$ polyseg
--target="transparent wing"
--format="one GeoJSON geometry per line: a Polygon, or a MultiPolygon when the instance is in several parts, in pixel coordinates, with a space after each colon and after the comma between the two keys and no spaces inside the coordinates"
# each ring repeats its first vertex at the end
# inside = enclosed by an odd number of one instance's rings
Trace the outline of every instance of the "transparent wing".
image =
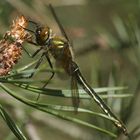
{"type": "Polygon", "coordinates": [[[79,99],[79,93],[78,89],[77,80],[75,76],[72,76],[71,79],[71,88],[72,98],[72,102],[75,110],[77,113],[77,108],[78,110],[80,100],[79,99]]]}
{"type": "Polygon", "coordinates": [[[70,42],[70,41],[67,34],[66,33],[62,25],[59,20],[53,7],[50,3],[49,6],[49,7],[51,11],[53,16],[57,23],[64,37],[70,42]]]}

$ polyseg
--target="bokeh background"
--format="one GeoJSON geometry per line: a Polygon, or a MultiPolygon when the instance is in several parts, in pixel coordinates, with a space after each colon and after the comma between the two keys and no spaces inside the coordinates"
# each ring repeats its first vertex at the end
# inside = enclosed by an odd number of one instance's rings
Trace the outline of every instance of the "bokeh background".
{"type": "MultiPolygon", "coordinates": [[[[23,15],[41,24],[49,25],[57,35],[62,36],[61,32],[48,7],[49,2],[53,5],[58,17],[65,29],[73,45],[75,60],[78,64],[84,76],[93,88],[110,87],[122,86],[128,88],[117,92],[113,91],[102,93],[104,95],[108,95],[111,97],[105,98],[106,103],[110,106],[115,114],[126,124],[128,131],[133,133],[135,140],[140,140],[140,127],[140,113],[139,109],[140,103],[139,95],[140,87],[140,67],[139,63],[140,59],[140,1],[138,0],[113,0],[115,1],[109,0],[75,0],[30,0],[0,0],[0,37],[2,38],[3,34],[9,29],[13,19],[20,15],[23,15]],[[119,96],[119,95],[127,95],[123,97],[119,96]],[[118,95],[118,96],[113,97],[113,95],[118,95]]],[[[110,139],[124,140],[128,138],[117,132],[117,130],[111,122],[88,114],[77,114],[78,118],[94,124],[108,130],[118,134],[118,138],[112,138],[112,137],[90,128],[69,122],[31,108],[23,104],[6,94],[0,94],[0,102],[8,111],[25,134],[30,140],[102,140],[112,140],[110,139]]],[[[70,80],[56,74],[56,75],[48,86],[48,87],[56,89],[70,89],[70,80]]],[[[0,121],[0,140],[15,140],[15,137],[1,118],[0,121]]],[[[46,96],[41,96],[40,102],[47,100],[47,103],[54,104],[72,104],[70,99],[57,98],[46,96]]],[[[96,112],[100,112],[100,110],[96,104],[88,100],[81,99],[80,107],[87,108],[96,112]]],[[[23,52],[23,55],[18,64],[14,68],[14,70],[31,62],[38,59],[39,55],[33,59],[34,58],[29,58],[27,54],[23,52]]],[[[44,71],[35,75],[32,79],[47,78],[50,73],[44,71]]],[[[34,52],[37,48],[25,43],[26,48],[30,53],[34,52]]],[[[33,95],[28,95],[28,91],[20,91],[20,89],[11,87],[19,93],[17,94],[26,94],[27,97],[33,95]]],[[[69,112],[67,115],[75,116],[76,114],[69,112]]],[[[40,82],[37,86],[41,86],[40,82]]],[[[36,97],[33,98],[35,101],[36,97]]],[[[56,63],[52,60],[54,64],[56,63]]],[[[1,90],[0,92],[5,92],[1,90]]]]}

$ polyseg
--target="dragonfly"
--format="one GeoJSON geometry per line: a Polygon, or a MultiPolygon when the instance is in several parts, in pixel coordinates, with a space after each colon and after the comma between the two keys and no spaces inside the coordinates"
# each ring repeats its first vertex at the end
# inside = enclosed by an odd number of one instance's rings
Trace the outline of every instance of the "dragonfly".
{"type": "MultiPolygon", "coordinates": [[[[106,114],[110,117],[112,121],[118,129],[122,131],[125,135],[128,135],[127,129],[121,120],[120,121],[117,117],[106,104],[98,95],[94,90],[88,83],[82,74],[79,67],[75,61],[74,60],[71,42],[66,33],[63,27],[58,18],[54,9],[50,3],[49,7],[51,11],[54,18],[58,24],[62,33],[62,35],[65,37],[55,36],[57,35],[53,34],[52,29],[48,26],[47,25],[45,26],[41,25],[34,21],[30,20],[27,21],[35,25],[36,28],[35,31],[22,27],[26,30],[30,32],[35,36],[35,40],[28,40],[27,42],[34,45],[39,46],[39,50],[38,48],[32,56],[33,57],[37,55],[40,51],[43,51],[42,54],[35,67],[36,70],[40,65],[42,61],[43,57],[46,57],[51,69],[53,70],[53,66],[51,62],[49,54],[51,54],[59,65],[60,65],[71,78],[71,84],[72,100],[74,107],[78,108],[79,104],[78,83],[85,91],[85,92],[89,94],[105,113],[106,114]]],[[[54,72],[52,72],[52,74],[47,82],[44,86],[44,88],[53,77],[54,76],[54,72]]],[[[31,77],[35,74],[33,73],[32,73],[31,77]]]]}

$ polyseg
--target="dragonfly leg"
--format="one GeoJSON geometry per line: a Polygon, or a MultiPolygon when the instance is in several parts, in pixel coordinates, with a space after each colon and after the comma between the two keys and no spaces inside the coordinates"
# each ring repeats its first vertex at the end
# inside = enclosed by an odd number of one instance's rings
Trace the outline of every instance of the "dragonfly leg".
{"type": "MultiPolygon", "coordinates": [[[[42,55],[36,64],[34,68],[35,69],[37,69],[40,65],[43,59],[44,53],[42,55]]],[[[27,78],[32,78],[35,72],[34,72],[27,78]]]]}
{"type": "MultiPolygon", "coordinates": [[[[44,54],[44,52],[38,61],[34,69],[37,69],[40,65],[43,59],[44,54]]],[[[32,76],[36,73],[34,72],[27,78],[29,78],[34,77],[32,76]]],[[[36,100],[38,101],[40,97],[40,93],[39,93],[36,100]]]]}
{"type": "Polygon", "coordinates": [[[35,25],[37,29],[39,27],[38,23],[34,21],[30,20],[27,21],[35,25]]]}
{"type": "Polygon", "coordinates": [[[48,55],[48,53],[44,55],[46,56],[46,57],[49,65],[52,71],[51,72],[52,74],[43,87],[46,87],[47,85],[54,76],[55,72],[53,70],[53,66],[51,61],[48,55]]]}
{"type": "MultiPolygon", "coordinates": [[[[27,53],[28,56],[32,58],[36,56],[43,48],[44,47],[41,47],[38,49],[32,54],[30,54],[23,46],[23,50],[27,53]]],[[[38,44],[32,41],[26,41],[29,43],[33,45],[38,46],[38,44]]]]}
{"type": "Polygon", "coordinates": [[[27,40],[27,42],[33,45],[37,46],[39,45],[31,40],[27,40]]]}
{"type": "MultiPolygon", "coordinates": [[[[43,57],[45,55],[49,64],[49,65],[52,70],[52,74],[45,84],[44,84],[42,88],[46,87],[47,85],[54,76],[55,72],[53,70],[53,66],[49,57],[48,54],[44,53],[46,54],[43,54],[43,57]]],[[[37,101],[40,97],[40,93],[37,98],[37,101]]]]}
{"type": "Polygon", "coordinates": [[[35,53],[33,53],[31,57],[33,58],[34,57],[42,50],[42,47],[38,49],[38,51],[37,49],[35,53]]]}

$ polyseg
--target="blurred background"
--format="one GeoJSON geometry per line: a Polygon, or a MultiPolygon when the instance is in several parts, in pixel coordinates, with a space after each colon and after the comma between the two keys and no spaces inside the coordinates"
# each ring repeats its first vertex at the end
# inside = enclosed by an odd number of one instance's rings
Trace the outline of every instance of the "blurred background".
{"type": "MultiPolygon", "coordinates": [[[[49,25],[57,35],[61,36],[62,34],[48,6],[49,2],[53,5],[58,17],[61,22],[73,45],[75,60],[79,66],[84,76],[93,88],[112,87],[120,86],[129,87],[125,90],[104,92],[103,95],[109,95],[110,97],[104,99],[118,117],[126,124],[128,131],[133,133],[135,140],[140,140],[140,127],[140,113],[139,109],[140,103],[139,95],[140,89],[140,63],[139,65],[140,57],[140,19],[139,15],[140,11],[140,0],[114,0],[116,1],[108,0],[75,0],[67,1],[69,0],[22,0],[0,0],[0,37],[2,38],[3,34],[9,29],[12,22],[18,15],[23,15],[43,25],[49,25]],[[124,96],[125,98],[118,96],[122,94],[131,96],[124,96]],[[118,95],[114,99],[113,95],[118,95]]],[[[41,112],[31,108],[23,104],[6,94],[0,94],[0,102],[8,111],[17,124],[18,124],[27,137],[31,140],[102,140],[110,140],[114,139],[121,140],[125,140],[128,138],[117,132],[118,131],[111,122],[92,115],[79,113],[78,115],[70,112],[65,114],[76,117],[113,132],[119,136],[114,138],[88,127],[72,123],[41,112]]],[[[70,89],[70,80],[56,74],[52,81],[48,86],[49,88],[58,89],[70,89]]],[[[15,137],[6,125],[0,117],[0,140],[15,140],[15,137]]],[[[71,100],[69,99],[57,98],[46,96],[45,97],[41,95],[40,101],[46,101],[51,104],[63,104],[71,105],[71,100]]],[[[95,103],[90,100],[85,99],[81,99],[80,107],[87,108],[96,112],[100,112],[99,108],[95,103]]],[[[33,59],[28,57],[26,53],[23,52],[22,58],[20,59],[18,64],[14,68],[14,70],[33,61],[33,59]]],[[[40,74],[36,74],[32,79],[47,78],[50,73],[44,71],[40,74]]],[[[32,53],[38,48],[25,43],[25,48],[32,53]]],[[[20,89],[11,87],[19,93],[17,94],[26,94],[27,97],[33,95],[28,95],[28,91],[20,91],[20,89]]],[[[35,60],[39,59],[39,55],[34,59],[35,60]]],[[[41,86],[40,82],[37,86],[41,86]]],[[[4,92],[1,89],[0,92],[4,92]]],[[[36,97],[33,98],[35,101],[36,97]]]]}

